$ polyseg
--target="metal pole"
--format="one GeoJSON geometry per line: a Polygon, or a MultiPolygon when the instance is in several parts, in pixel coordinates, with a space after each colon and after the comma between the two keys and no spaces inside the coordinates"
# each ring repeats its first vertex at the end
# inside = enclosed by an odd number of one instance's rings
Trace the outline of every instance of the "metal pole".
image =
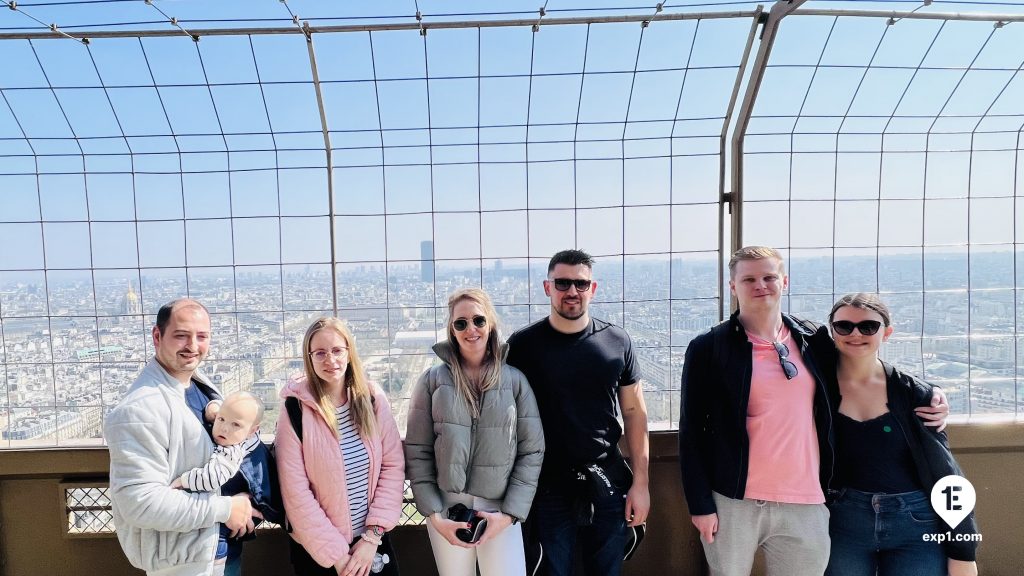
{"type": "Polygon", "coordinates": [[[799,16],[828,16],[890,18],[894,20],[910,19],[956,21],[1008,22],[1024,22],[1024,14],[967,13],[951,12],[921,12],[870,10],[808,8],[796,10],[793,14],[799,16]]]}
{"type": "MultiPolygon", "coordinates": [[[[530,19],[439,21],[429,23],[425,22],[315,26],[299,28],[294,26],[256,28],[252,27],[197,29],[189,29],[190,33],[198,37],[208,36],[262,35],[303,34],[413,30],[513,27],[531,27],[538,23],[535,17],[530,19]]],[[[610,23],[647,22],[654,20],[651,14],[553,18],[544,18],[541,26],[610,23]]],[[[100,30],[94,31],[74,30],[79,36],[90,39],[109,38],[160,37],[181,36],[181,30],[100,30]]],[[[716,12],[660,13],[656,17],[657,22],[666,21],[741,18],[748,18],[754,15],[752,9],[716,12]]],[[[0,40],[11,39],[68,39],[60,33],[48,32],[14,32],[0,33],[0,40]]],[[[76,27],[69,27],[64,30],[71,30],[76,27]]]]}
{"type": "Polygon", "coordinates": [[[750,30],[731,94],[725,117],[723,121],[720,137],[719,172],[718,234],[718,271],[717,280],[719,301],[718,312],[720,321],[724,319],[724,311],[722,305],[726,296],[724,284],[724,255],[725,245],[724,221],[726,205],[731,201],[731,194],[726,192],[725,187],[727,164],[726,146],[728,133],[739,92],[746,71],[746,67],[752,48],[758,26],[762,23],[764,14],[763,5],[758,5],[755,10],[750,30]]]}
{"type": "MultiPolygon", "coordinates": [[[[807,16],[830,16],[936,20],[954,21],[1015,22],[1024,22],[1024,14],[886,11],[879,10],[829,9],[814,9],[790,10],[792,14],[807,16]]],[[[310,33],[365,32],[399,30],[479,28],[534,26],[537,19],[532,19],[442,21],[427,23],[399,23],[311,26],[306,29],[310,33]]],[[[190,33],[198,37],[208,36],[261,35],[297,34],[307,32],[294,26],[256,28],[252,27],[196,29],[190,29],[190,33]]],[[[63,28],[90,39],[111,38],[162,37],[181,36],[181,30],[105,30],[87,31],[71,26],[63,28]]],[[[604,23],[649,22],[655,19],[649,14],[555,18],[544,18],[542,26],[604,23]]],[[[657,15],[656,21],[744,18],[755,16],[754,10],[712,12],[662,13],[657,15]]],[[[10,32],[0,33],[0,40],[19,39],[67,39],[64,35],[51,31],[41,32],[10,32]]],[[[803,4],[804,0],[779,1],[774,6],[791,6],[795,4],[803,4]]]]}
{"type": "MultiPolygon", "coordinates": [[[[333,157],[330,137],[314,48],[312,38],[312,34],[306,33],[307,47],[312,75],[313,85],[315,90],[323,135],[326,159],[329,219],[330,252],[332,303],[333,316],[338,317],[337,274],[337,260],[335,236],[335,220],[333,174],[333,157]]],[[[304,27],[301,31],[308,32],[308,27],[304,27]]]]}
{"type": "MultiPolygon", "coordinates": [[[[744,138],[760,86],[763,79],[774,42],[782,18],[796,10],[805,0],[779,1],[771,7],[762,30],[761,40],[747,84],[747,88],[740,108],[732,138],[731,179],[732,190],[729,197],[732,216],[731,221],[731,252],[743,247],[742,229],[743,217],[743,164],[744,138]]],[[[735,311],[737,304],[734,298],[730,308],[735,311]]]]}

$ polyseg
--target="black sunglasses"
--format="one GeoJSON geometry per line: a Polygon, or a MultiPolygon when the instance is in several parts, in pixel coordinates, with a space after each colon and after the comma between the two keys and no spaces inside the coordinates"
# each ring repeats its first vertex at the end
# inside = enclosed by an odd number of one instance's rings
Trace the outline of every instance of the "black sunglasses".
{"type": "Polygon", "coordinates": [[[791,361],[788,358],[790,352],[787,346],[783,343],[777,341],[772,343],[778,353],[780,364],[787,379],[787,380],[791,380],[798,375],[798,367],[791,361]]]}
{"type": "Polygon", "coordinates": [[[831,322],[832,329],[838,334],[844,336],[850,335],[855,327],[863,336],[870,336],[876,334],[881,327],[882,322],[875,320],[865,320],[855,323],[851,321],[843,320],[831,322]]]}
{"type": "MultiPolygon", "coordinates": [[[[452,325],[455,330],[459,332],[466,330],[469,324],[468,320],[464,318],[458,318],[452,322],[452,325]]],[[[472,318],[473,325],[481,329],[487,325],[487,318],[481,315],[477,315],[472,318]]]]}
{"type": "Polygon", "coordinates": [[[578,292],[584,292],[589,291],[592,285],[592,280],[588,279],[578,279],[556,278],[551,280],[556,290],[563,292],[568,291],[571,286],[575,286],[578,292]]]}

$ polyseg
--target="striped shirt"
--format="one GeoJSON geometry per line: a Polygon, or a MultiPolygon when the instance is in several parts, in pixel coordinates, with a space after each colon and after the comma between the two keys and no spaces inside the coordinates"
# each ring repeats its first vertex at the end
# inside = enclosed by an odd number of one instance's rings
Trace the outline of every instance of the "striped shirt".
{"type": "Polygon", "coordinates": [[[352,419],[349,409],[349,403],[347,403],[336,409],[336,414],[340,445],[345,469],[345,484],[348,497],[353,537],[361,534],[364,530],[369,505],[368,494],[369,469],[370,463],[368,452],[360,437],[352,419]]]}
{"type": "Polygon", "coordinates": [[[179,477],[184,488],[196,492],[210,492],[217,491],[238,472],[243,459],[255,449],[260,441],[258,433],[254,433],[239,444],[224,446],[217,445],[206,465],[186,471],[179,477]]]}

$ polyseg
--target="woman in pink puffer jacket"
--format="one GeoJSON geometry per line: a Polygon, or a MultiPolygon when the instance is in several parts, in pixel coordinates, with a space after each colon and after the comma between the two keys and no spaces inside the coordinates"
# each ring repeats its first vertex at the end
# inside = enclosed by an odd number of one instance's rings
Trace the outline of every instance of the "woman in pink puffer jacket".
{"type": "Polygon", "coordinates": [[[323,317],[314,322],[306,332],[303,344],[305,374],[289,382],[282,391],[282,407],[277,427],[276,448],[280,484],[291,534],[291,559],[297,575],[364,576],[374,568],[373,574],[398,575],[397,564],[386,534],[400,519],[403,502],[404,476],[403,450],[399,433],[385,394],[366,379],[350,332],[338,318],[323,317]],[[294,396],[301,404],[301,439],[294,429],[283,403],[294,396]]]}

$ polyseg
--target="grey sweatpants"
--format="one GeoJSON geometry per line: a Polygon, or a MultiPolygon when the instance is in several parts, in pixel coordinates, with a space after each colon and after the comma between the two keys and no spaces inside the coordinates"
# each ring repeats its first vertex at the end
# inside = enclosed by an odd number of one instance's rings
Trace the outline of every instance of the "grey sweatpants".
{"type": "Polygon", "coordinates": [[[764,548],[768,576],[821,576],[827,566],[830,549],[829,526],[829,513],[825,504],[792,504],[752,500],[737,500],[713,493],[720,525],[712,543],[702,542],[709,565],[711,576],[749,576],[757,548],[764,548]]]}

